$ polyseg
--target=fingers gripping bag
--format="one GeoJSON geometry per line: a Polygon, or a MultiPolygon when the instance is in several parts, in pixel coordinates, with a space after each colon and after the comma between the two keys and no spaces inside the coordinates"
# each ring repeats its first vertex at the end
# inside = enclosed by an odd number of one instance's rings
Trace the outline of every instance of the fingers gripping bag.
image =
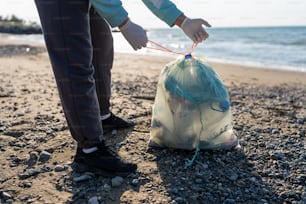
{"type": "Polygon", "coordinates": [[[157,90],[153,107],[151,124],[149,146],[158,147],[167,147],[190,150],[195,149],[228,149],[238,145],[237,137],[233,134],[232,117],[229,96],[227,89],[215,71],[207,64],[200,59],[196,59],[189,54],[182,58],[176,60],[171,62],[164,67],[160,74],[157,86],[157,90]]]}

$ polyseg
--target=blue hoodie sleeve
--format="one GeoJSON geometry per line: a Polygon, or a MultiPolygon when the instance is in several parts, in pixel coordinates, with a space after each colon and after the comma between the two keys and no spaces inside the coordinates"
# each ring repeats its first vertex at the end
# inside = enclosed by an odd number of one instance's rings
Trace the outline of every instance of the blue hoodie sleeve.
{"type": "Polygon", "coordinates": [[[106,19],[106,20],[111,26],[112,27],[116,27],[120,25],[128,16],[128,15],[127,11],[123,8],[122,3],[120,0],[90,0],[91,5],[92,5],[99,14],[101,16],[106,19]]]}
{"type": "Polygon", "coordinates": [[[170,26],[173,27],[176,20],[183,12],[178,9],[174,3],[169,0],[142,0],[145,5],[150,9],[153,14],[154,14],[159,18],[170,26]]]}

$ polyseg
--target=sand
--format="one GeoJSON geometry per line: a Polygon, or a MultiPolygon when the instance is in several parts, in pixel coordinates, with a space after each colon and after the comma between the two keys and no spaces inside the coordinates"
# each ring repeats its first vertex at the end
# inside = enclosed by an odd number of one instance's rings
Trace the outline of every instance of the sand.
{"type": "Polygon", "coordinates": [[[299,203],[305,202],[305,125],[305,97],[306,73],[279,71],[266,68],[256,68],[209,62],[219,75],[229,89],[232,101],[235,131],[242,144],[242,149],[238,151],[202,152],[196,164],[188,169],[184,168],[183,163],[192,156],[192,152],[169,150],[149,150],[148,145],[151,112],[157,80],[162,67],[175,58],[167,57],[116,53],[113,70],[112,99],[112,111],[120,116],[134,121],[136,125],[134,129],[117,131],[105,136],[109,144],[122,156],[138,163],[138,173],[123,180],[118,187],[112,186],[112,178],[95,177],[91,175],[82,182],[77,182],[73,179],[83,176],[73,173],[70,166],[77,145],[70,136],[60,103],[48,56],[42,45],[7,41],[3,34],[0,39],[0,46],[11,45],[24,49],[21,45],[29,46],[30,50],[35,50],[37,46],[43,47],[38,52],[20,51],[11,51],[11,55],[0,55],[0,198],[2,203],[83,203],[97,199],[106,203],[266,203],[289,201],[299,203]],[[288,164],[291,168],[281,167],[288,164]],[[46,161],[39,161],[43,156],[46,161]]]}

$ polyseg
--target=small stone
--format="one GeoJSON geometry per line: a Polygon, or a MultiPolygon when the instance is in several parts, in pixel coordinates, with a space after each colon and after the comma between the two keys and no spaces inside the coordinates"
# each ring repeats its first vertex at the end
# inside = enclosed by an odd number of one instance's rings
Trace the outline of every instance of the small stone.
{"type": "Polygon", "coordinates": [[[252,177],[248,179],[251,180],[249,181],[256,182],[256,178],[254,177],[252,177]]]}
{"type": "Polygon", "coordinates": [[[5,126],[0,126],[0,132],[4,132],[6,128],[5,126]]]}
{"type": "Polygon", "coordinates": [[[236,174],[234,174],[228,178],[232,181],[236,181],[238,179],[238,175],[236,174]]]}
{"type": "Polygon", "coordinates": [[[302,160],[306,160],[306,153],[304,153],[300,155],[300,159],[302,160]]]}
{"type": "Polygon", "coordinates": [[[5,201],[6,200],[14,198],[9,194],[10,193],[5,192],[0,192],[0,197],[3,197],[5,201]]]}
{"type": "Polygon", "coordinates": [[[31,197],[28,195],[24,195],[19,198],[21,201],[25,201],[29,199],[31,197]]]}
{"type": "Polygon", "coordinates": [[[118,134],[117,133],[117,130],[115,129],[113,130],[112,130],[111,134],[114,135],[118,134]]]}
{"type": "Polygon", "coordinates": [[[257,177],[259,176],[258,172],[254,171],[253,170],[250,174],[257,177]]]}
{"type": "Polygon", "coordinates": [[[63,190],[63,186],[61,184],[57,183],[56,182],[55,188],[56,186],[56,190],[61,191],[63,190]]]}
{"type": "Polygon", "coordinates": [[[99,200],[97,196],[93,196],[95,197],[91,197],[88,201],[88,204],[99,204],[99,200]]]}
{"type": "Polygon", "coordinates": [[[202,182],[204,181],[200,178],[196,178],[198,179],[195,179],[195,183],[198,184],[204,183],[202,182]]]}
{"type": "Polygon", "coordinates": [[[10,167],[14,167],[18,166],[21,162],[22,161],[19,157],[15,156],[14,156],[12,157],[11,158],[10,167]]]}
{"type": "Polygon", "coordinates": [[[118,187],[123,183],[124,179],[121,177],[117,176],[111,179],[112,188],[113,187],[118,187]]]}
{"type": "Polygon", "coordinates": [[[296,179],[297,183],[306,183],[306,174],[304,175],[298,175],[296,179]]]}
{"type": "Polygon", "coordinates": [[[137,186],[139,184],[139,180],[137,179],[133,179],[132,181],[132,185],[135,186],[137,186]]]}
{"type": "Polygon", "coordinates": [[[33,169],[29,169],[27,170],[23,173],[19,174],[19,179],[24,180],[22,179],[27,179],[27,178],[35,176],[39,174],[40,172],[39,170],[33,169]]]}
{"type": "Polygon", "coordinates": [[[236,203],[234,199],[227,199],[222,203],[225,204],[235,204],[236,203]]]}
{"type": "Polygon", "coordinates": [[[9,131],[5,132],[2,134],[13,137],[18,138],[24,135],[24,132],[22,131],[9,131]]]}
{"type": "Polygon", "coordinates": [[[284,199],[288,197],[287,193],[285,192],[281,192],[279,195],[280,198],[284,199]]]}
{"type": "Polygon", "coordinates": [[[53,170],[52,167],[45,165],[41,167],[41,172],[45,173],[43,172],[49,172],[53,170]]]}
{"type": "Polygon", "coordinates": [[[31,188],[32,187],[32,183],[28,183],[30,182],[26,183],[21,183],[20,182],[19,187],[24,188],[31,188]]]}
{"type": "Polygon", "coordinates": [[[183,201],[185,200],[181,197],[176,197],[174,200],[179,203],[185,202],[183,201]]]}
{"type": "MultiPolygon", "coordinates": [[[[24,116],[24,113],[23,112],[20,112],[16,113],[17,118],[18,117],[20,117],[24,116]]],[[[17,107],[16,111],[18,109],[17,107]]]]}
{"type": "Polygon", "coordinates": [[[170,192],[174,194],[178,194],[179,192],[178,188],[169,188],[169,192],[170,192]]]}
{"type": "Polygon", "coordinates": [[[198,193],[203,192],[203,188],[199,187],[195,185],[192,185],[191,188],[192,191],[195,192],[200,192],[198,193]]]}
{"type": "Polygon", "coordinates": [[[271,133],[274,134],[279,134],[281,132],[279,130],[275,129],[273,129],[271,133]]]}
{"type": "Polygon", "coordinates": [[[305,120],[303,119],[299,119],[297,121],[299,125],[300,123],[302,126],[305,122],[305,120]]]}
{"type": "Polygon", "coordinates": [[[66,170],[67,168],[66,167],[61,165],[57,165],[56,167],[55,165],[54,171],[57,172],[61,172],[66,170]]]}
{"type": "Polygon", "coordinates": [[[92,176],[87,174],[83,174],[85,175],[82,175],[78,177],[74,177],[73,180],[75,182],[79,182],[86,181],[92,179],[92,176]]]}
{"type": "Polygon", "coordinates": [[[205,163],[202,165],[203,169],[208,169],[209,168],[208,164],[205,163]]]}
{"type": "Polygon", "coordinates": [[[50,153],[46,151],[42,151],[40,154],[39,161],[43,163],[47,162],[50,158],[51,156],[51,154],[50,153]]]}
{"type": "Polygon", "coordinates": [[[271,150],[275,149],[275,145],[273,144],[268,144],[267,149],[273,149],[271,150]]]}
{"type": "Polygon", "coordinates": [[[31,113],[31,109],[28,108],[24,110],[24,113],[31,113]]]}
{"type": "Polygon", "coordinates": [[[264,199],[263,199],[261,199],[261,203],[266,204],[270,203],[266,200],[264,199]]]}
{"type": "Polygon", "coordinates": [[[250,135],[245,135],[245,139],[248,140],[249,140],[253,137],[250,135]]]}
{"type": "Polygon", "coordinates": [[[276,160],[283,160],[285,156],[284,153],[279,152],[275,152],[271,155],[271,159],[276,160]]]}
{"type": "Polygon", "coordinates": [[[28,166],[28,168],[32,167],[36,164],[38,157],[38,153],[36,152],[30,152],[30,157],[28,161],[26,163],[28,166]]]}
{"type": "Polygon", "coordinates": [[[107,184],[104,184],[103,189],[104,187],[104,191],[109,192],[111,191],[111,186],[107,184]]]}

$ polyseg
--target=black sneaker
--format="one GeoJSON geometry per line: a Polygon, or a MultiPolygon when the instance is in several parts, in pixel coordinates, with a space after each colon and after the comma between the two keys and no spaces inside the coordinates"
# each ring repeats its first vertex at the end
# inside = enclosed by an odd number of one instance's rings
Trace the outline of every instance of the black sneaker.
{"type": "Polygon", "coordinates": [[[103,130],[105,133],[109,132],[115,129],[120,129],[133,127],[134,125],[135,124],[131,121],[126,121],[121,118],[120,118],[116,116],[112,113],[111,112],[111,116],[108,118],[104,120],[102,120],[102,124],[103,130]]]}
{"type": "Polygon", "coordinates": [[[118,156],[111,153],[109,149],[102,143],[98,146],[98,150],[92,153],[87,154],[83,152],[81,148],[77,148],[77,151],[74,160],[72,164],[72,168],[75,172],[79,173],[90,172],[101,175],[106,176],[113,176],[115,175],[126,176],[131,173],[135,172],[137,168],[137,164],[128,163],[125,161],[121,160],[118,156]]]}

